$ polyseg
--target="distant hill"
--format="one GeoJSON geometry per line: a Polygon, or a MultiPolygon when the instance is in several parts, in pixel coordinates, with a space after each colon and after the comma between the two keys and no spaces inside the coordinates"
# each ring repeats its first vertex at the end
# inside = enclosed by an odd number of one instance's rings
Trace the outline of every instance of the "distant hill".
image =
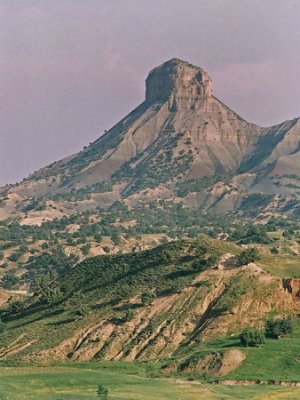
{"type": "Polygon", "coordinates": [[[97,209],[107,209],[118,201],[130,207],[162,199],[181,204],[188,208],[199,209],[212,214],[224,214],[234,211],[244,212],[250,209],[262,208],[269,213],[285,212],[298,217],[300,210],[300,119],[296,118],[268,128],[263,128],[246,121],[212,95],[212,82],[207,72],[198,67],[177,59],[173,59],[153,69],[146,80],[146,97],[144,102],[98,139],[78,153],[41,169],[20,183],[0,189],[0,219],[16,218],[23,223],[34,224],[84,211],[92,212],[97,209]]]}

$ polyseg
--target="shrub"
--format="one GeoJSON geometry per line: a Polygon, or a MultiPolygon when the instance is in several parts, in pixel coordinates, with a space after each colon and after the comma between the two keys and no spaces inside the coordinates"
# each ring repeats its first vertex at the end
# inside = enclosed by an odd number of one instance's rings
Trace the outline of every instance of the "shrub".
{"type": "Polygon", "coordinates": [[[2,282],[3,280],[3,288],[9,290],[13,288],[13,287],[18,281],[18,279],[17,278],[11,270],[4,275],[2,282]]]}
{"type": "Polygon", "coordinates": [[[103,400],[107,400],[108,398],[108,390],[105,386],[101,385],[98,385],[97,391],[97,395],[99,399],[103,400]]]}
{"type": "Polygon", "coordinates": [[[16,300],[11,299],[9,302],[7,307],[5,311],[5,314],[15,314],[23,310],[24,306],[24,302],[23,304],[22,301],[16,300]]]}
{"type": "Polygon", "coordinates": [[[81,247],[81,250],[84,256],[87,256],[88,255],[91,248],[91,244],[89,243],[86,244],[81,247]]]}
{"type": "Polygon", "coordinates": [[[73,294],[73,296],[67,301],[66,305],[66,309],[70,311],[75,315],[77,316],[84,317],[89,311],[89,307],[86,303],[84,297],[81,293],[77,292],[73,294]]]}
{"type": "Polygon", "coordinates": [[[34,294],[34,297],[38,298],[40,302],[50,305],[56,304],[62,300],[63,294],[59,286],[58,278],[55,273],[48,272],[47,274],[41,275],[37,275],[33,281],[31,285],[31,290],[34,294]]]}
{"type": "Polygon", "coordinates": [[[102,239],[102,238],[101,234],[96,234],[95,233],[94,238],[98,243],[101,243],[102,239]]]}
{"type": "Polygon", "coordinates": [[[148,291],[143,293],[142,292],[141,299],[142,304],[147,305],[147,304],[151,304],[154,300],[156,297],[155,293],[151,292],[152,291],[148,291]]]}
{"type": "Polygon", "coordinates": [[[277,248],[276,247],[272,247],[270,250],[271,253],[274,254],[278,254],[279,252],[277,248]]]}
{"type": "Polygon", "coordinates": [[[115,232],[114,231],[111,235],[111,241],[112,241],[115,246],[116,244],[116,246],[121,244],[122,243],[121,238],[119,234],[115,232]]]}
{"type": "Polygon", "coordinates": [[[266,336],[276,339],[278,339],[283,336],[289,334],[293,333],[293,324],[291,318],[286,318],[288,319],[267,320],[266,322],[265,329],[266,336]]]}
{"type": "Polygon", "coordinates": [[[248,248],[241,252],[239,256],[238,257],[238,263],[240,266],[249,264],[250,263],[259,260],[259,253],[257,249],[258,248],[252,247],[250,248],[248,248]]]}
{"type": "Polygon", "coordinates": [[[132,309],[128,309],[130,310],[126,311],[122,320],[124,321],[122,322],[127,322],[131,321],[134,317],[135,314],[133,310],[132,309]]]}
{"type": "Polygon", "coordinates": [[[4,322],[3,322],[1,318],[0,319],[0,334],[4,333],[6,331],[6,327],[4,322]]]}
{"type": "Polygon", "coordinates": [[[239,337],[242,345],[246,347],[256,347],[261,345],[265,343],[265,336],[263,332],[262,331],[250,328],[245,328],[241,333],[239,337]]]}

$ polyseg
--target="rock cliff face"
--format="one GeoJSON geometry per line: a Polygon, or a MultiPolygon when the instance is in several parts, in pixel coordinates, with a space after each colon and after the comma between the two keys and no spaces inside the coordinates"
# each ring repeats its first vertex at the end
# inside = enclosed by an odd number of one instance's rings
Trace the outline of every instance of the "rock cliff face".
{"type": "Polygon", "coordinates": [[[170,199],[183,202],[186,206],[200,208],[212,213],[225,213],[229,211],[249,209],[254,198],[259,205],[273,212],[281,208],[299,215],[300,173],[300,120],[296,119],[268,128],[262,128],[246,121],[212,95],[212,80],[203,69],[177,59],[172,59],[151,71],[146,81],[146,97],[144,102],[111,129],[82,151],[38,171],[20,184],[2,189],[0,220],[16,214],[24,216],[22,211],[30,198],[38,199],[42,197],[53,200],[54,196],[61,196],[60,208],[67,209],[69,213],[87,208],[106,207],[120,200],[132,206],[138,201],[148,202],[158,198],[170,199]],[[82,202],[69,203],[63,197],[72,191],[75,197],[79,189],[82,202]],[[83,194],[84,190],[89,192],[88,205],[83,194]]]}
{"type": "Polygon", "coordinates": [[[194,109],[199,107],[200,103],[212,97],[212,82],[206,71],[198,67],[188,64],[176,59],[173,59],[151,71],[146,81],[146,101],[150,104],[156,102],[163,103],[168,101],[171,110],[173,111],[194,109]]]}

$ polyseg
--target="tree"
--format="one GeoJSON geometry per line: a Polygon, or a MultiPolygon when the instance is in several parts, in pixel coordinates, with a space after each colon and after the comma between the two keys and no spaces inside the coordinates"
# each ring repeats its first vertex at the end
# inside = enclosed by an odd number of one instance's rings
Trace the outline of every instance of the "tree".
{"type": "Polygon", "coordinates": [[[104,246],[103,248],[104,252],[108,254],[109,252],[110,254],[110,247],[108,246],[104,246]]]}
{"type": "Polygon", "coordinates": [[[278,254],[279,252],[277,248],[276,247],[272,247],[270,250],[271,253],[274,254],[278,254]]]}
{"type": "Polygon", "coordinates": [[[98,385],[97,391],[97,395],[99,398],[99,399],[103,400],[107,400],[108,398],[108,389],[104,386],[102,385],[98,385]]]}
{"type": "Polygon", "coordinates": [[[135,313],[134,314],[134,310],[130,309],[126,311],[122,320],[124,321],[122,322],[127,322],[131,321],[134,317],[135,313]]]}
{"type": "Polygon", "coordinates": [[[250,328],[245,328],[241,333],[239,337],[242,344],[246,347],[255,347],[260,346],[260,345],[265,343],[265,336],[263,332],[262,331],[250,328]]]}
{"type": "Polygon", "coordinates": [[[259,253],[257,249],[258,248],[252,247],[250,248],[248,248],[241,252],[238,257],[238,262],[240,266],[249,264],[250,263],[259,260],[259,253]]]}
{"type": "Polygon", "coordinates": [[[101,234],[98,233],[94,235],[95,240],[99,243],[102,241],[102,237],[101,234]]]}
{"type": "Polygon", "coordinates": [[[268,320],[266,321],[265,330],[267,336],[276,339],[280,339],[282,336],[293,333],[293,326],[291,318],[285,318],[287,319],[268,320]]]}
{"type": "Polygon", "coordinates": [[[85,303],[83,294],[81,293],[77,292],[73,294],[73,295],[68,301],[66,305],[67,305],[67,309],[68,309],[78,316],[83,317],[89,312],[89,306],[85,303]]]}
{"type": "Polygon", "coordinates": [[[113,232],[111,235],[111,239],[114,244],[116,245],[120,245],[122,243],[120,235],[116,232],[113,232]]]}
{"type": "Polygon", "coordinates": [[[23,302],[19,300],[15,300],[12,298],[11,298],[5,311],[5,314],[11,314],[9,313],[16,314],[21,311],[22,311],[24,307],[24,303],[23,302]]]}
{"type": "Polygon", "coordinates": [[[143,305],[151,304],[154,300],[156,297],[155,293],[151,292],[152,291],[148,291],[143,293],[142,293],[141,297],[141,301],[143,305]]]}
{"type": "Polygon", "coordinates": [[[63,295],[60,289],[57,274],[49,272],[44,275],[40,275],[36,276],[36,277],[32,283],[31,287],[31,291],[33,292],[35,297],[39,298],[40,301],[51,305],[58,303],[62,299],[63,295]]]}
{"type": "Polygon", "coordinates": [[[1,318],[0,319],[0,334],[4,333],[6,331],[6,327],[4,322],[3,322],[1,318]]]}
{"type": "Polygon", "coordinates": [[[12,289],[12,288],[18,281],[17,277],[15,276],[13,271],[8,271],[4,276],[2,281],[3,283],[3,288],[6,289],[12,289]]]}
{"type": "Polygon", "coordinates": [[[91,244],[89,243],[86,244],[81,247],[81,250],[84,256],[87,256],[88,255],[91,248],[91,244]]]}

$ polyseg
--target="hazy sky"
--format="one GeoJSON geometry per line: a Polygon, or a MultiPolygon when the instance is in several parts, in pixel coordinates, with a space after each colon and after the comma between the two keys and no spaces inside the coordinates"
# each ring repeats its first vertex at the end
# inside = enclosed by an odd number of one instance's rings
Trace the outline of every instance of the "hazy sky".
{"type": "Polygon", "coordinates": [[[144,81],[150,69],[170,58],[177,57],[204,67],[212,76],[214,94],[247,119],[262,125],[272,125],[300,115],[300,0],[0,0],[0,184],[16,181],[38,168],[80,149],[108,129],[144,99],[144,81]]]}

